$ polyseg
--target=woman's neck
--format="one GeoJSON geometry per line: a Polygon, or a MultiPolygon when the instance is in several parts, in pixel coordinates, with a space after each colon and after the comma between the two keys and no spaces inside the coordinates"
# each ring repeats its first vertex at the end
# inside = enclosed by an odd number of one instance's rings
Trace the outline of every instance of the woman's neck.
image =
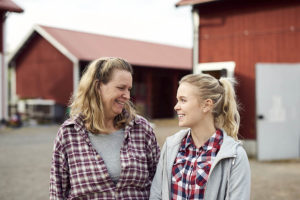
{"type": "Polygon", "coordinates": [[[209,120],[203,120],[202,123],[199,123],[195,126],[191,128],[191,133],[194,143],[195,144],[197,148],[199,148],[213,135],[216,131],[216,129],[214,125],[213,121],[209,120]]]}
{"type": "Polygon", "coordinates": [[[108,133],[111,133],[116,131],[117,130],[114,125],[114,119],[105,119],[104,124],[105,122],[105,128],[107,129],[108,133]]]}

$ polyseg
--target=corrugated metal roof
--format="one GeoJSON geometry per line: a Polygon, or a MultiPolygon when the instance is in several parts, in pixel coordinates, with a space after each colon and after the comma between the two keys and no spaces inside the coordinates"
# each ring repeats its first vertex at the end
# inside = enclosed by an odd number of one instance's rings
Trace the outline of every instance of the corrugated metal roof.
{"type": "Polygon", "coordinates": [[[67,50],[69,54],[76,57],[79,60],[84,60],[89,61],[97,58],[106,56],[113,57],[120,57],[125,59],[129,62],[134,65],[181,69],[192,69],[192,49],[173,46],[140,41],[136,40],[126,39],[102,35],[76,31],[44,26],[37,26],[50,35],[52,39],[59,43],[64,49],[63,51],[67,50]]]}
{"type": "Polygon", "coordinates": [[[175,4],[177,8],[179,6],[189,5],[193,5],[207,3],[217,1],[219,0],[182,0],[175,4]]]}
{"type": "Polygon", "coordinates": [[[12,12],[16,12],[20,13],[24,11],[24,10],[12,1],[10,0],[0,0],[0,10],[2,10],[12,12]]]}

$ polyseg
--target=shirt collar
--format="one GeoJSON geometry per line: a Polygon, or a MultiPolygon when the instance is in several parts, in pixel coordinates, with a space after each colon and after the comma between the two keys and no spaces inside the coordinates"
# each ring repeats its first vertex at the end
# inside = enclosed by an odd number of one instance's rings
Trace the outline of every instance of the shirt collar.
{"type": "MultiPolygon", "coordinates": [[[[76,116],[72,119],[67,120],[65,123],[66,126],[73,124],[76,131],[78,131],[84,128],[85,128],[84,121],[84,116],[80,114],[76,116]]],[[[141,122],[141,117],[137,115],[136,115],[133,120],[129,122],[129,123],[126,127],[126,129],[131,129],[134,125],[135,124],[140,124],[141,122]]]]}
{"type": "MultiPolygon", "coordinates": [[[[219,149],[221,144],[223,140],[223,135],[222,130],[218,129],[217,129],[215,133],[198,149],[203,149],[204,151],[208,151],[214,149],[212,148],[217,148],[219,149]]],[[[191,132],[191,128],[188,133],[184,138],[181,144],[181,146],[179,151],[184,151],[188,148],[191,147],[196,149],[196,147],[192,139],[191,132]]]]}

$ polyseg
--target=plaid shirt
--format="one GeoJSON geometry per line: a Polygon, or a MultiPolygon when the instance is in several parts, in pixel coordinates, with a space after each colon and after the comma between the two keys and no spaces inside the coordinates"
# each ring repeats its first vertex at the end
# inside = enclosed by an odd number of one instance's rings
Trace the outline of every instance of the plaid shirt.
{"type": "Polygon", "coordinates": [[[222,131],[218,129],[215,134],[211,137],[209,139],[204,145],[197,149],[193,142],[190,131],[187,135],[182,141],[181,145],[176,158],[173,165],[172,170],[172,176],[171,191],[173,200],[190,199],[195,199],[199,200],[204,199],[204,195],[206,184],[210,170],[212,164],[220,148],[223,141],[223,136],[222,131]]]}
{"type": "Polygon", "coordinates": [[[137,200],[149,199],[150,186],[156,170],[156,166],[159,158],[160,151],[155,136],[151,127],[145,119],[137,115],[136,118],[125,127],[124,136],[124,143],[120,150],[121,172],[117,185],[116,186],[110,177],[104,161],[93,147],[90,140],[82,118],[78,117],[73,120],[69,119],[60,128],[54,142],[54,146],[50,179],[50,199],[103,199],[107,200],[114,199],[139,199],[137,200]]]}

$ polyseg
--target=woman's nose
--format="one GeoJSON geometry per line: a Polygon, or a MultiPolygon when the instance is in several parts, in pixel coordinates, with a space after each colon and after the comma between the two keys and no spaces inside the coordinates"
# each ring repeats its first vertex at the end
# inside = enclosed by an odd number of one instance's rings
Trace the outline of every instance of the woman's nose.
{"type": "Polygon", "coordinates": [[[174,105],[174,109],[176,112],[179,108],[179,106],[177,102],[175,106],[174,105]]]}
{"type": "Polygon", "coordinates": [[[127,99],[128,101],[130,98],[130,91],[126,91],[123,95],[123,97],[127,99]]]}

